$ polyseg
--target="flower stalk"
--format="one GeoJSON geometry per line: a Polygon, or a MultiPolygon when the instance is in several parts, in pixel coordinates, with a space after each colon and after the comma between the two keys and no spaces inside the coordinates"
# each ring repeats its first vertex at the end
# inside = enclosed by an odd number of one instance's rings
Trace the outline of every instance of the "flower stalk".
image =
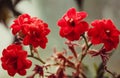
{"type": "Polygon", "coordinates": [[[40,58],[36,57],[33,55],[29,55],[27,56],[35,59],[39,61],[43,64],[45,64],[45,62],[40,58]]]}
{"type": "MultiPolygon", "coordinates": [[[[32,51],[34,51],[34,47],[31,45],[29,46],[30,50],[30,55],[27,56],[35,59],[39,61],[43,64],[45,64],[45,62],[39,57],[34,56],[34,52],[32,51]]],[[[39,56],[38,52],[37,55],[39,56]]]]}
{"type": "Polygon", "coordinates": [[[89,49],[92,45],[92,43],[90,44],[89,45],[87,39],[84,34],[82,35],[81,35],[84,40],[86,45],[85,49],[86,50],[82,52],[82,55],[80,61],[81,63],[82,61],[85,57],[86,56],[89,49]]]}

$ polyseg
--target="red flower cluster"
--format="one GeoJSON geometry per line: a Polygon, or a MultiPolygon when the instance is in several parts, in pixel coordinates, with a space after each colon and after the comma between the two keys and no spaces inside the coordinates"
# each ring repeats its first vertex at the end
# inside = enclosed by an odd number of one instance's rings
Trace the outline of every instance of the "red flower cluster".
{"type": "Polygon", "coordinates": [[[119,42],[119,37],[120,33],[119,30],[117,30],[115,26],[112,22],[111,20],[106,20],[102,19],[104,20],[96,20],[91,23],[92,27],[93,28],[90,28],[88,32],[88,36],[90,37],[92,44],[98,44],[103,43],[104,44],[104,48],[108,51],[113,50],[111,49],[116,48],[119,42]]]}
{"type": "Polygon", "coordinates": [[[2,65],[3,69],[7,70],[9,75],[12,76],[13,76],[17,73],[21,75],[25,75],[26,73],[26,69],[30,68],[32,64],[33,63],[29,60],[25,58],[27,58],[27,52],[23,50],[22,51],[22,46],[14,44],[10,45],[9,45],[6,50],[5,48],[2,53],[3,56],[1,57],[2,65]]]}
{"type": "MultiPolygon", "coordinates": [[[[27,51],[23,50],[21,45],[16,44],[12,44],[7,47],[7,48],[3,50],[1,60],[3,69],[7,71],[10,76],[14,76],[17,73],[23,76],[24,75],[26,74],[26,69],[30,68],[32,64],[32,62],[26,58],[28,57],[26,56],[31,57],[39,61],[45,65],[42,66],[36,65],[33,71],[35,72],[30,76],[26,78],[34,78],[36,74],[39,74],[39,76],[43,77],[47,76],[49,78],[67,78],[67,75],[66,70],[67,66],[76,71],[72,72],[72,77],[75,78],[84,78],[88,77],[84,74],[84,69],[82,65],[82,61],[86,56],[88,53],[94,56],[100,55],[104,64],[102,64],[106,66],[109,55],[107,54],[111,53],[109,51],[118,46],[119,40],[120,31],[118,30],[112,22],[111,20],[104,20],[106,19],[100,20],[96,20],[91,23],[92,27],[90,29],[88,24],[86,21],[82,20],[87,17],[87,13],[85,12],[76,12],[76,9],[74,8],[70,8],[58,22],[58,26],[60,27],[60,36],[69,40],[66,43],[70,51],[71,51],[73,55],[66,56],[67,51],[66,49],[62,52],[56,52],[56,50],[53,51],[55,51],[53,55],[51,56],[50,60],[56,61],[55,62],[55,64],[50,64],[46,65],[46,61],[45,63],[39,56],[39,54],[36,48],[36,47],[40,47],[39,46],[44,49],[48,40],[46,36],[50,33],[50,29],[48,28],[48,24],[39,19],[35,17],[31,17],[27,14],[23,14],[19,16],[15,21],[14,19],[14,24],[11,25],[12,32],[18,40],[18,43],[20,40],[20,44],[22,41],[22,45],[31,45],[30,48],[30,55],[27,55],[27,51]],[[81,44],[72,42],[72,41],[79,40],[80,38],[80,36],[82,36],[85,43],[83,47],[82,48],[82,52],[81,56],[77,56],[79,55],[76,51],[76,47],[79,46],[81,47],[81,44]],[[47,68],[53,66],[57,65],[59,67],[56,72],[57,73],[52,73],[48,71],[49,76],[48,74],[44,72],[44,68],[47,69],[47,68]],[[102,48],[99,50],[92,50],[90,47],[93,45],[99,44],[103,44],[102,48]],[[87,34],[83,34],[86,33],[87,31],[87,34]]],[[[106,70],[109,72],[107,69],[106,70]]]]}
{"type": "Polygon", "coordinates": [[[66,38],[71,41],[78,40],[79,40],[80,36],[81,35],[86,31],[88,30],[88,23],[82,20],[87,16],[87,13],[85,12],[76,12],[75,8],[70,8],[72,9],[69,9],[65,15],[58,21],[58,25],[59,25],[61,29],[60,30],[60,34],[61,36],[66,38]]]}
{"type": "Polygon", "coordinates": [[[48,30],[48,24],[43,22],[43,21],[35,17],[31,18],[28,14],[23,14],[19,16],[14,22],[14,25],[13,23],[11,27],[12,29],[12,33],[15,35],[21,36],[19,37],[23,39],[23,44],[26,45],[31,45],[35,47],[41,46],[39,47],[44,48],[46,47],[46,42],[47,44],[48,40],[46,36],[49,34],[50,30],[49,28],[48,30]]]}

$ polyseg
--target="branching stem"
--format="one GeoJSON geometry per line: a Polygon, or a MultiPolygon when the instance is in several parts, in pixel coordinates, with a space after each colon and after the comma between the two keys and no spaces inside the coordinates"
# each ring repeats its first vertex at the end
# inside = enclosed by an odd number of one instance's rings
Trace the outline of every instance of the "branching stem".
{"type": "MultiPolygon", "coordinates": [[[[27,56],[33,58],[39,61],[43,64],[45,64],[45,62],[40,57],[36,57],[36,56],[35,57],[33,52],[33,46],[31,45],[29,47],[30,47],[30,55],[27,56]]],[[[39,54],[37,53],[37,54],[39,54]]],[[[39,55],[38,55],[39,56],[39,55]]]]}
{"type": "Polygon", "coordinates": [[[82,53],[82,55],[80,61],[81,63],[82,61],[85,57],[87,54],[87,52],[92,45],[93,44],[88,44],[88,42],[84,34],[82,36],[85,42],[86,46],[85,52],[84,50],[82,53]]]}

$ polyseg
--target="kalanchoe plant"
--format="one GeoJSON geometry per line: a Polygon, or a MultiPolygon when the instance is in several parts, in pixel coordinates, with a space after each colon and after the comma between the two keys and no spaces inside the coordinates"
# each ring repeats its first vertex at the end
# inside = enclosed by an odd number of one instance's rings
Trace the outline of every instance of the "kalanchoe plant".
{"type": "Polygon", "coordinates": [[[87,74],[86,75],[85,67],[86,67],[83,63],[83,62],[86,57],[86,55],[96,56],[100,56],[102,61],[101,65],[98,68],[97,73],[95,78],[105,78],[105,77],[104,73],[107,72],[111,74],[113,78],[119,78],[119,75],[117,75],[110,71],[107,67],[107,62],[109,58],[112,53],[113,49],[116,49],[119,43],[119,39],[120,31],[116,28],[114,24],[110,19],[106,19],[96,20],[89,24],[85,20],[86,16],[87,18],[87,13],[82,11],[83,12],[76,12],[76,8],[70,8],[62,17],[57,23],[60,29],[59,33],[62,38],[66,38],[67,41],[65,43],[68,47],[69,50],[65,49],[61,52],[57,51],[57,49],[54,49],[53,55],[49,56],[49,60],[43,61],[43,59],[38,55],[40,54],[37,47],[44,49],[46,48],[46,43],[47,45],[48,40],[46,36],[50,33],[50,30],[47,23],[46,24],[43,20],[36,18],[38,17],[32,17],[28,14],[23,14],[19,16],[18,17],[11,26],[12,34],[17,38],[16,42],[10,45],[5,49],[3,50],[1,60],[3,69],[8,71],[9,76],[13,76],[17,73],[23,77],[26,73],[26,69],[30,68],[31,66],[33,64],[34,65],[33,74],[27,77],[28,78],[35,78],[37,74],[38,74],[40,78],[89,78],[87,74]],[[28,58],[33,58],[37,60],[41,64],[34,64],[32,63],[32,60],[28,60],[28,58]],[[57,68],[56,72],[52,72],[48,70],[48,69],[52,66],[57,68]],[[25,46],[29,46],[30,50],[30,52],[23,50],[24,45],[25,46]],[[71,72],[70,76],[68,76],[67,72],[68,68],[74,69],[71,72]],[[101,45],[102,44],[101,48],[96,50],[96,49],[91,46],[101,45]],[[82,52],[79,52],[76,48],[76,47],[80,48],[82,52]],[[68,55],[68,51],[69,52],[73,53],[68,55]],[[54,62],[49,62],[47,61],[52,61],[54,62]],[[82,42],[84,43],[79,43],[82,42]]]}

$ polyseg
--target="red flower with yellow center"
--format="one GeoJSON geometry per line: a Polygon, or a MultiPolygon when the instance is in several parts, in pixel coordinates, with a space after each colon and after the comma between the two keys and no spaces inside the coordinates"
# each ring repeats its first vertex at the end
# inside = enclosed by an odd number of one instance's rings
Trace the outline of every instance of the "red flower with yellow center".
{"type": "Polygon", "coordinates": [[[104,20],[96,20],[91,23],[92,27],[93,28],[90,28],[88,32],[88,36],[89,36],[92,43],[94,44],[98,44],[103,43],[106,50],[109,51],[113,49],[114,48],[116,48],[119,42],[119,37],[120,33],[119,30],[117,30],[115,26],[111,20],[107,20],[103,19],[104,20]]]}
{"type": "Polygon", "coordinates": [[[88,23],[82,20],[85,18],[86,18],[87,14],[86,12],[76,12],[75,8],[71,8],[66,12],[68,13],[64,14],[64,16],[58,21],[58,25],[60,28],[60,36],[64,37],[71,41],[78,40],[79,40],[80,36],[86,31],[88,30],[88,23]]]}

